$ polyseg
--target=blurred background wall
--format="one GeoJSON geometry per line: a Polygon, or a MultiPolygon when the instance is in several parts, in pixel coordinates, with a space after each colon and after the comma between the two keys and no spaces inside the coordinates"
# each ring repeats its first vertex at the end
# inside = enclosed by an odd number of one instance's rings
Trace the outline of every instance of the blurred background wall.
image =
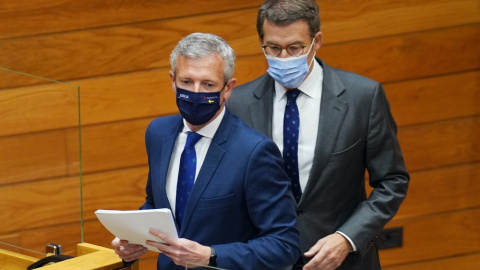
{"type": "MultiPolygon", "coordinates": [[[[330,65],[369,77],[383,84],[399,129],[398,134],[411,179],[408,195],[398,214],[386,227],[403,227],[403,246],[379,251],[384,269],[477,269],[480,258],[480,100],[480,0],[319,0],[324,45],[317,54],[330,65]]],[[[98,209],[137,209],[143,202],[148,169],[144,141],[144,131],[149,122],[155,117],[178,113],[168,76],[170,52],[181,38],[193,32],[209,32],[222,36],[234,49],[237,55],[236,77],[240,85],[265,73],[267,65],[259,45],[255,27],[256,15],[261,0],[188,0],[178,1],[156,0],[36,0],[12,1],[0,0],[0,67],[7,68],[80,86],[83,169],[83,209],[85,242],[109,247],[113,237],[97,220],[93,212],[98,209]]],[[[0,198],[13,197],[24,204],[0,199],[3,205],[0,223],[10,220],[25,208],[34,209],[35,214],[15,221],[15,225],[0,228],[0,239],[41,251],[57,234],[72,240],[61,244],[67,246],[77,244],[78,224],[65,217],[81,215],[76,207],[59,215],[47,202],[34,200],[57,186],[67,206],[78,198],[77,190],[61,186],[70,177],[78,177],[78,171],[45,169],[45,175],[32,174],[5,181],[0,177],[0,198]],[[50,222],[32,222],[32,219],[46,220],[50,222]]],[[[56,132],[58,128],[47,118],[34,125],[25,125],[21,133],[9,132],[18,123],[22,123],[24,117],[20,113],[18,118],[0,117],[0,126],[0,171],[27,171],[36,164],[36,159],[48,159],[51,151],[65,152],[65,162],[72,160],[77,153],[68,147],[68,135],[56,132]],[[27,162],[15,159],[16,147],[24,149],[26,144],[32,159],[27,162]],[[23,145],[12,145],[11,140],[20,137],[23,145]]],[[[5,116],[10,111],[51,103],[51,115],[63,115],[61,107],[72,100],[42,90],[50,84],[26,78],[20,79],[0,79],[0,113],[5,116]]],[[[152,252],[140,262],[140,269],[155,269],[156,254],[152,252]]]]}

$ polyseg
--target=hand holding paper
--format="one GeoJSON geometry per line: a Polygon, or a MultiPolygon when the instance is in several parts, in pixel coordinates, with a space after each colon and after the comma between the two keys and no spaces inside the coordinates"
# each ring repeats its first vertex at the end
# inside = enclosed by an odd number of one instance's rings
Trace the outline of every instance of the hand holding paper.
{"type": "Polygon", "coordinates": [[[142,245],[155,252],[160,252],[157,248],[145,244],[148,239],[157,242],[163,242],[161,239],[149,233],[149,229],[154,229],[164,233],[170,237],[177,240],[178,236],[172,214],[169,209],[153,209],[151,210],[134,210],[130,211],[108,210],[97,210],[95,213],[97,217],[105,227],[108,230],[119,239],[127,240],[132,244],[142,245]]]}
{"type": "Polygon", "coordinates": [[[151,245],[157,248],[161,252],[168,256],[173,260],[175,264],[180,265],[187,267],[188,265],[193,263],[198,265],[202,265],[204,266],[209,264],[211,253],[211,249],[209,246],[205,246],[193,241],[183,238],[172,238],[165,234],[154,229],[149,232],[157,237],[166,244],[159,243],[159,241],[147,241],[147,245],[151,245]]]}

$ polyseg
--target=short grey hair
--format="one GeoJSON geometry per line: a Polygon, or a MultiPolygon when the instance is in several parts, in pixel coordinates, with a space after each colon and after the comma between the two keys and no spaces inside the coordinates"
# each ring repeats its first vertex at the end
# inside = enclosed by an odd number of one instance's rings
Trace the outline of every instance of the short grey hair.
{"type": "Polygon", "coordinates": [[[257,15],[257,31],[259,36],[263,41],[264,35],[263,25],[266,20],[278,26],[287,26],[299,20],[303,20],[307,22],[310,36],[313,38],[316,33],[320,31],[320,21],[319,8],[317,4],[314,0],[266,0],[261,6],[257,15]]]}
{"type": "Polygon", "coordinates": [[[224,60],[225,64],[224,69],[224,83],[226,84],[233,76],[235,65],[235,55],[234,51],[224,39],[216,35],[208,33],[193,33],[180,40],[170,55],[170,62],[172,70],[175,76],[177,64],[177,59],[179,55],[192,59],[197,59],[205,57],[213,53],[215,53],[224,60]]]}

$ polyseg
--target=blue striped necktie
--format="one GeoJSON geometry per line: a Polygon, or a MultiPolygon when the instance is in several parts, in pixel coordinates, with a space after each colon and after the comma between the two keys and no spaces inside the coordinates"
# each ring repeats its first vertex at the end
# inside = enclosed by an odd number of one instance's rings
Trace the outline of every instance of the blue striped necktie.
{"type": "Polygon", "coordinates": [[[183,151],[180,160],[179,173],[177,185],[176,203],[175,215],[180,228],[184,217],[184,214],[189,196],[193,187],[195,178],[196,170],[196,160],[195,144],[203,137],[199,134],[191,131],[187,135],[187,140],[183,151]]]}
{"type": "Polygon", "coordinates": [[[296,89],[286,91],[287,100],[284,117],[284,125],[283,154],[285,171],[290,178],[292,185],[292,192],[298,203],[302,194],[302,193],[299,181],[298,152],[299,121],[299,114],[296,100],[300,93],[300,90],[296,89]]]}

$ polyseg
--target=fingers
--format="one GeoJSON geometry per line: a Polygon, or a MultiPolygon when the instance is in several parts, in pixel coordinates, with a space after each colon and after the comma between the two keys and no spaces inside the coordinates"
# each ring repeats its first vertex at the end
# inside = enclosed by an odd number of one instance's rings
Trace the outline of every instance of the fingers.
{"type": "Polygon", "coordinates": [[[341,235],[333,234],[319,240],[311,249],[304,254],[307,257],[314,257],[302,268],[305,270],[319,269],[326,270],[335,269],[339,267],[349,253],[349,249],[348,248],[349,244],[341,235]]]}
{"type": "Polygon", "coordinates": [[[323,267],[325,267],[325,258],[327,254],[323,248],[325,244],[325,240],[321,239],[313,246],[306,252],[304,254],[305,257],[313,257],[303,268],[304,270],[323,269],[327,270],[328,269],[323,267]]]}
{"type": "Polygon", "coordinates": [[[156,236],[159,240],[160,241],[153,241],[149,240],[145,243],[156,248],[161,252],[168,256],[169,255],[174,252],[174,249],[169,246],[174,245],[176,240],[163,233],[159,232],[159,231],[154,229],[150,229],[149,231],[152,235],[156,236]]]}
{"type": "Polygon", "coordinates": [[[151,234],[157,237],[162,241],[159,241],[169,245],[176,240],[163,233],[159,231],[154,229],[150,229],[149,232],[151,234]]]}
{"type": "Polygon", "coordinates": [[[207,265],[211,254],[211,250],[209,246],[204,246],[196,242],[187,239],[181,238],[180,239],[172,238],[167,235],[156,230],[152,229],[150,233],[155,236],[158,237],[158,241],[153,241],[149,240],[145,243],[156,248],[167,256],[170,257],[175,264],[185,266],[189,263],[194,263],[202,265],[207,265]]]}
{"type": "Polygon", "coordinates": [[[166,244],[161,242],[157,242],[149,240],[147,240],[146,244],[150,246],[155,247],[160,252],[170,257],[176,254],[177,249],[175,249],[169,245],[166,244]]]}
{"type": "Polygon", "coordinates": [[[115,238],[112,242],[112,246],[113,246],[116,254],[122,259],[127,262],[131,261],[136,260],[148,252],[147,248],[142,246],[142,245],[133,244],[129,244],[128,241],[115,238]]]}
{"type": "Polygon", "coordinates": [[[325,238],[322,238],[313,246],[306,252],[304,254],[305,257],[312,257],[316,255],[322,248],[325,244],[325,238]]]}

